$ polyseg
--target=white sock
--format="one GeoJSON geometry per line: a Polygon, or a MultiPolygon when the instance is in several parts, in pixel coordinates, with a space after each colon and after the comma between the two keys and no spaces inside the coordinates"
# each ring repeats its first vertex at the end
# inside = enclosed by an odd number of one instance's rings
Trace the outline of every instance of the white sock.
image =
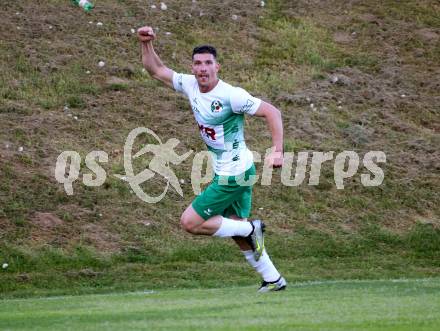
{"type": "Polygon", "coordinates": [[[279,279],[281,275],[277,270],[270,259],[265,249],[262,255],[258,261],[255,260],[254,254],[252,250],[247,251],[242,251],[246,259],[249,263],[262,277],[264,281],[269,282],[273,282],[279,279]]]}
{"type": "Polygon", "coordinates": [[[214,236],[223,237],[227,237],[238,236],[245,237],[249,235],[252,231],[253,230],[252,226],[249,222],[245,221],[238,221],[223,217],[221,225],[219,229],[212,235],[214,236]]]}

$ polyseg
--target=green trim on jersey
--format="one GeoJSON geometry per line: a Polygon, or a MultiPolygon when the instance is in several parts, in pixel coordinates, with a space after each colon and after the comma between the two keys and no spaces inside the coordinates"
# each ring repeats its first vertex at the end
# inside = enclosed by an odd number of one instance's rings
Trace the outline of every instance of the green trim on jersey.
{"type": "Polygon", "coordinates": [[[234,176],[215,176],[212,182],[200,195],[196,197],[192,203],[192,206],[199,216],[206,220],[213,216],[220,215],[227,217],[232,215],[236,215],[241,218],[248,218],[250,215],[252,203],[252,189],[253,185],[251,176],[255,176],[256,172],[254,163],[250,168],[240,175],[234,176]],[[244,183],[249,181],[248,185],[243,185],[244,183]]]}
{"type": "Polygon", "coordinates": [[[231,112],[228,118],[222,122],[217,123],[223,126],[224,134],[224,144],[226,149],[216,149],[207,145],[208,150],[214,153],[219,157],[226,151],[238,150],[241,149],[246,148],[244,137],[244,114],[235,114],[231,112]]]}

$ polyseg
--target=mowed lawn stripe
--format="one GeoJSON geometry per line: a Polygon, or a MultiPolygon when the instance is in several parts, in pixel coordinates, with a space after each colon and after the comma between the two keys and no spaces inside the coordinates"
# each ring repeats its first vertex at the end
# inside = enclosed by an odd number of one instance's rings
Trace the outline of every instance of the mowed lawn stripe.
{"type": "Polygon", "coordinates": [[[440,323],[440,278],[426,279],[365,281],[327,281],[290,284],[288,290],[279,293],[257,294],[254,287],[245,287],[214,289],[192,289],[152,291],[103,295],[63,296],[56,297],[2,300],[0,307],[0,329],[5,330],[137,330],[237,330],[379,330],[437,330],[440,323]]]}

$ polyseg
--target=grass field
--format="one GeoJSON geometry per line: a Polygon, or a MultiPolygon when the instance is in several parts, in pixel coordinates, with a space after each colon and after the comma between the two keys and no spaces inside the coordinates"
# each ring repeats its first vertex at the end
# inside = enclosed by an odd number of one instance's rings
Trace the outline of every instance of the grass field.
{"type": "Polygon", "coordinates": [[[5,330],[122,330],[238,330],[418,330],[437,330],[440,323],[440,277],[427,279],[360,281],[337,281],[294,283],[284,292],[261,294],[256,293],[254,287],[242,287],[219,289],[194,289],[157,291],[153,289],[137,292],[103,295],[67,296],[41,298],[2,300],[0,306],[0,329],[5,330]]]}

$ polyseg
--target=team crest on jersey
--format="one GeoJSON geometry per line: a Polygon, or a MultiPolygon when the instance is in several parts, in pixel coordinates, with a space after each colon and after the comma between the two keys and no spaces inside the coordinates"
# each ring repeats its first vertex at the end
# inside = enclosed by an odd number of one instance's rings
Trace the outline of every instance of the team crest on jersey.
{"type": "Polygon", "coordinates": [[[221,102],[218,100],[216,100],[211,103],[211,111],[214,112],[221,112],[223,110],[223,106],[221,102]]]}

